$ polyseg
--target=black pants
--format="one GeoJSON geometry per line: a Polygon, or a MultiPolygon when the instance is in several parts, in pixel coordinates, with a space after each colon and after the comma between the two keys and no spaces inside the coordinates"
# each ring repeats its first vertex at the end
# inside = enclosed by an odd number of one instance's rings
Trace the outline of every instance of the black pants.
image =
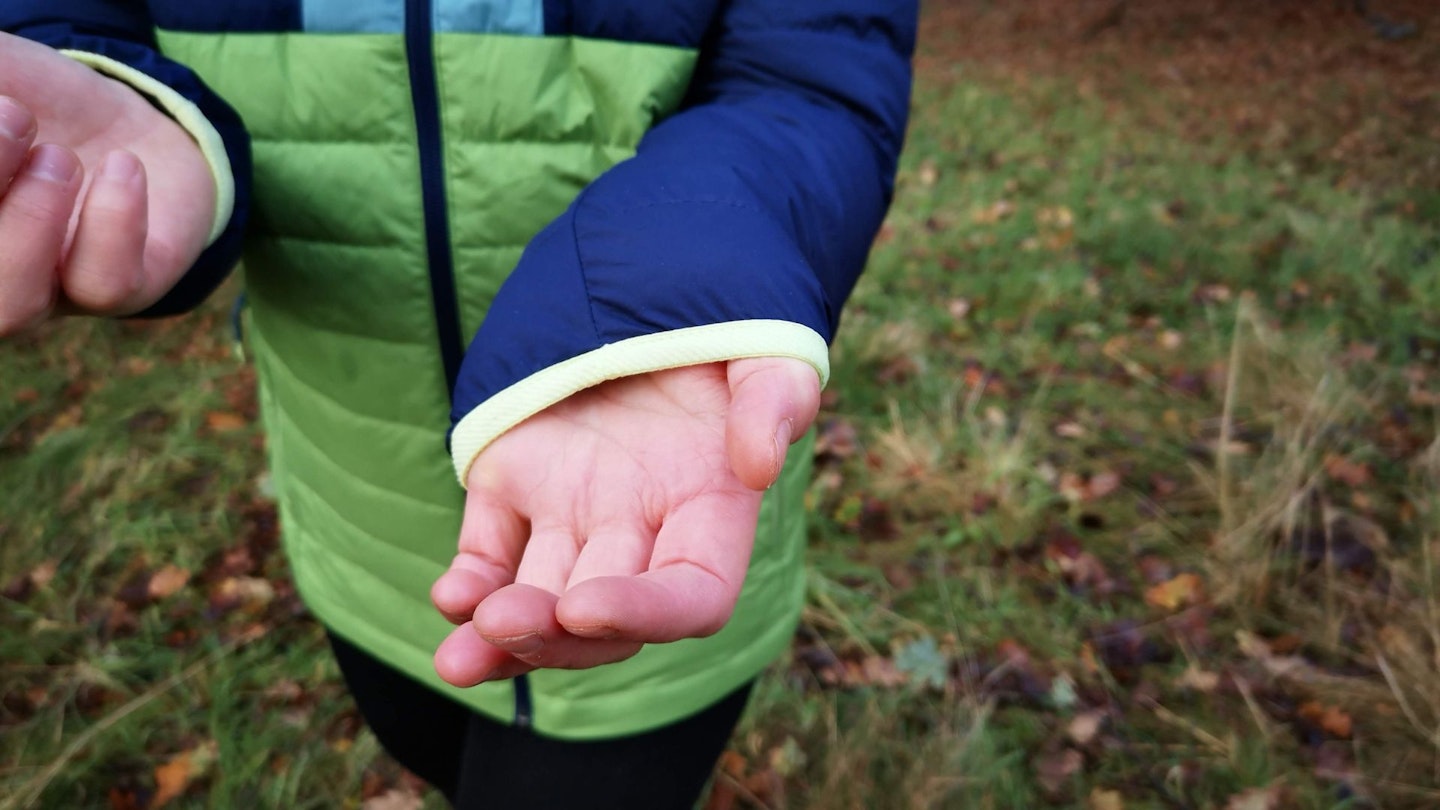
{"type": "Polygon", "coordinates": [[[632,810],[687,810],[694,805],[748,700],[753,680],[698,714],[661,729],[627,737],[581,742],[560,741],[488,719],[416,682],[331,633],[330,641],[344,678],[364,718],[387,752],[405,767],[440,790],[459,810],[568,810],[572,808],[632,810]]]}

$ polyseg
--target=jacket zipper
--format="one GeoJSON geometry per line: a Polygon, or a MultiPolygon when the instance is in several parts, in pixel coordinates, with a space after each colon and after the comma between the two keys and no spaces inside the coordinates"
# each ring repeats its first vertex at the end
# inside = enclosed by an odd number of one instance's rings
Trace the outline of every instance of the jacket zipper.
{"type": "MultiPolygon", "coordinates": [[[[453,397],[465,345],[462,336],[448,226],[448,204],[446,198],[442,133],[434,53],[432,0],[406,0],[405,45],[417,134],[430,288],[440,352],[449,394],[453,397]]],[[[522,675],[514,679],[514,726],[528,729],[534,720],[528,676],[522,675]]]]}
{"type": "Polygon", "coordinates": [[[407,60],[417,131],[430,288],[440,352],[449,393],[453,395],[464,350],[448,232],[448,211],[444,178],[443,150],[433,37],[432,0],[406,0],[405,32],[407,60]]]}

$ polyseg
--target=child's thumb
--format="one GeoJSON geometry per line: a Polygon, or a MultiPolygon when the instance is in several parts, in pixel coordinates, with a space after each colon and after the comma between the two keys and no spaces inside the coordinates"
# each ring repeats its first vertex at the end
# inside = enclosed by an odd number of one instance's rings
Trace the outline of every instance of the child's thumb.
{"type": "Polygon", "coordinates": [[[727,374],[731,395],[726,431],[727,452],[731,468],[743,484],[755,490],[765,490],[776,481],[783,466],[788,446],[808,431],[818,412],[820,395],[819,377],[813,366],[798,360],[776,357],[735,360],[728,363],[727,374]]]}

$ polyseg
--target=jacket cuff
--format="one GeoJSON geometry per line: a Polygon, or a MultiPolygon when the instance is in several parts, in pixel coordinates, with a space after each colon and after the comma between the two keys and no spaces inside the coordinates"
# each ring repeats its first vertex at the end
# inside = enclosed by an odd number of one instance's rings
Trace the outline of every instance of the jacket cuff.
{"type": "Polygon", "coordinates": [[[234,211],[235,203],[235,178],[222,136],[195,104],[164,83],[130,66],[105,56],[83,51],[63,49],[59,52],[109,77],[125,83],[149,98],[189,133],[198,145],[210,168],[216,186],[216,195],[214,217],[206,245],[210,246],[224,233],[234,211]]]}
{"type": "Polygon", "coordinates": [[[550,366],[503,389],[460,419],[451,435],[451,451],[458,480],[463,489],[475,459],[493,441],[531,416],[583,390],[612,379],[681,367],[755,357],[788,357],[808,363],[818,374],[822,388],[829,379],[828,345],[823,337],[808,326],[786,321],[758,319],[711,324],[650,334],[614,342],[550,366]]]}

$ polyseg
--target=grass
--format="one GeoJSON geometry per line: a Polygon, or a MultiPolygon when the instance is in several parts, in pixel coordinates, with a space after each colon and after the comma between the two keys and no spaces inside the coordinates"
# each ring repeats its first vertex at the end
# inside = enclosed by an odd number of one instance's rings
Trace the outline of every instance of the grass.
{"type": "MultiPolygon", "coordinates": [[[[792,655],[771,669],[717,773],[711,808],[1223,807],[1249,789],[1291,808],[1432,807],[1440,795],[1440,602],[1436,351],[1440,342],[1440,232],[1406,205],[1405,189],[1370,197],[1317,176],[1137,127],[1054,81],[1006,85],[952,67],[924,74],[894,208],[840,330],[810,504],[815,515],[810,606],[792,655]]],[[[0,348],[0,578],[16,587],[0,604],[0,807],[153,807],[167,772],[185,777],[171,807],[352,807],[406,783],[357,722],[317,628],[293,599],[276,546],[248,367],[234,356],[225,315],[230,291],[196,318],[154,325],[66,322],[0,348]],[[155,578],[167,565],[191,575],[180,587],[155,578]]]]}

